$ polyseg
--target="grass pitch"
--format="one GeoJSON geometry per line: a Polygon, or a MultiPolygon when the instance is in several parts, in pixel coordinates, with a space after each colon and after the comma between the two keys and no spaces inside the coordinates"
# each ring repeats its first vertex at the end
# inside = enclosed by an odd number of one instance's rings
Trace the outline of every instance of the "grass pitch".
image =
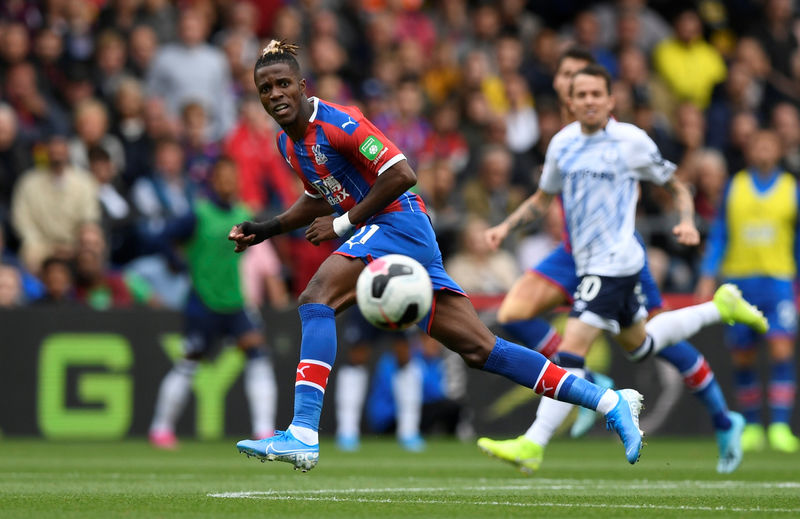
{"type": "Polygon", "coordinates": [[[426,453],[406,454],[392,440],[367,440],[358,453],[339,453],[330,442],[323,442],[320,464],[308,474],[295,473],[287,463],[260,463],[235,452],[235,440],[210,443],[184,441],[177,452],[154,451],[143,440],[114,443],[68,443],[4,438],[0,442],[0,517],[106,518],[111,517],[218,517],[229,519],[244,517],[442,518],[529,517],[533,516],[560,517],[800,517],[800,455],[782,455],[770,452],[749,455],[735,474],[722,476],[715,473],[716,449],[711,438],[694,440],[651,438],[637,466],[627,465],[621,444],[611,438],[557,441],[549,447],[542,469],[532,477],[523,476],[509,465],[486,457],[471,443],[442,440],[430,442],[426,453]]]}

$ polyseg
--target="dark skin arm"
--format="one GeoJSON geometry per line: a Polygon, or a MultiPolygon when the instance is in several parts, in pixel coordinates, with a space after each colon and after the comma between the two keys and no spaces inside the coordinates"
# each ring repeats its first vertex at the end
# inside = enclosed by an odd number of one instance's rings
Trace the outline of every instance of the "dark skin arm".
{"type": "MultiPolygon", "coordinates": [[[[316,218],[331,214],[332,208],[324,198],[316,199],[306,195],[302,195],[291,207],[284,212],[278,215],[277,219],[280,226],[279,233],[286,233],[309,224],[316,218]]],[[[254,242],[255,238],[255,234],[244,235],[240,225],[236,225],[231,230],[228,236],[229,240],[236,242],[235,252],[242,252],[254,242]]]]}
{"type": "MultiPolygon", "coordinates": [[[[348,212],[352,225],[358,225],[391,203],[416,183],[416,175],[405,159],[392,166],[377,178],[375,183],[365,197],[348,212]]],[[[332,225],[334,217],[331,213],[331,206],[323,199],[314,199],[304,195],[289,209],[277,217],[280,224],[280,232],[284,233],[310,224],[305,232],[306,237],[312,244],[317,245],[324,241],[337,238],[332,225]]],[[[254,235],[245,236],[238,225],[234,227],[229,234],[228,239],[236,242],[235,252],[243,252],[255,239],[254,235]]]]}
{"type": "MultiPolygon", "coordinates": [[[[365,197],[348,212],[350,222],[354,225],[364,222],[370,217],[384,208],[416,184],[416,175],[405,159],[392,166],[379,176],[365,197]]],[[[334,216],[330,215],[315,219],[306,231],[305,236],[312,244],[317,245],[323,241],[337,238],[332,225],[334,216]]]]}

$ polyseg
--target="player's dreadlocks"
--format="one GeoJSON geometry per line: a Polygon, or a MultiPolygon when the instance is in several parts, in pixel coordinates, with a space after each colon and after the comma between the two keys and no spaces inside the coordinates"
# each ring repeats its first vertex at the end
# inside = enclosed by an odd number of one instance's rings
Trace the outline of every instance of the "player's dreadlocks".
{"type": "Polygon", "coordinates": [[[262,51],[261,55],[255,65],[254,70],[258,70],[261,67],[281,62],[286,63],[295,71],[299,71],[299,65],[295,57],[299,47],[297,45],[288,43],[284,40],[280,40],[272,39],[262,51]]]}

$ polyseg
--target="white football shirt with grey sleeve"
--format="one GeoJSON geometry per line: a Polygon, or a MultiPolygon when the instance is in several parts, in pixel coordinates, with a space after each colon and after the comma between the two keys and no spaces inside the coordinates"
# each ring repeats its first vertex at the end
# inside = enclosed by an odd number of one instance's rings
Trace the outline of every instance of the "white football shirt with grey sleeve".
{"type": "Polygon", "coordinates": [[[614,277],[628,276],[639,272],[644,266],[644,250],[635,237],[635,213],[638,197],[638,181],[643,179],[663,186],[672,176],[677,166],[662,157],[656,145],[644,131],[633,125],[611,119],[604,128],[590,135],[582,134],[579,122],[571,123],[554,136],[548,147],[539,188],[550,194],[561,194],[571,249],[579,276],[590,274],[614,277]]]}

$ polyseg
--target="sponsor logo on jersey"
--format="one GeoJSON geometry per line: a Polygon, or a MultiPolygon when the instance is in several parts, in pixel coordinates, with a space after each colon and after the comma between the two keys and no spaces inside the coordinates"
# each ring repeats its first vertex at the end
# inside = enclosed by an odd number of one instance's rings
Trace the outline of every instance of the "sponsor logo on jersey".
{"type": "Polygon", "coordinates": [[[312,151],[314,155],[315,162],[319,165],[325,164],[328,160],[327,156],[321,152],[319,143],[312,146],[312,151]]]}
{"type": "Polygon", "coordinates": [[[346,191],[342,185],[333,175],[330,175],[314,181],[312,184],[319,193],[326,198],[329,204],[334,205],[342,203],[346,198],[350,196],[346,191]]]}
{"type": "Polygon", "coordinates": [[[366,137],[359,147],[359,150],[361,154],[371,161],[375,159],[378,155],[380,151],[384,148],[384,144],[376,137],[372,135],[366,137]]]}

